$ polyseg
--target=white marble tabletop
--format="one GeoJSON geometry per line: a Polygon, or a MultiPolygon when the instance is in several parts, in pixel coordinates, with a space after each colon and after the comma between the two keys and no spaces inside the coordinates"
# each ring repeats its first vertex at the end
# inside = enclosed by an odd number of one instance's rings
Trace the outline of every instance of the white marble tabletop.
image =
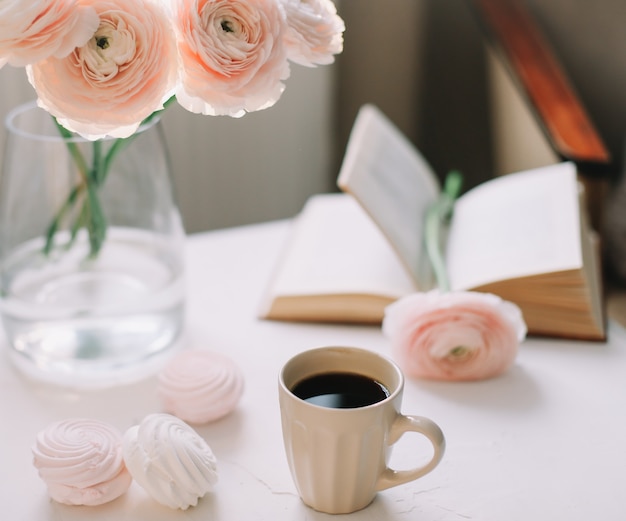
{"type": "MultiPolygon", "coordinates": [[[[277,394],[277,375],[282,364],[296,352],[323,345],[355,345],[387,354],[388,344],[378,328],[292,324],[257,320],[256,314],[261,296],[289,228],[288,222],[282,221],[190,236],[187,244],[189,308],[184,342],[187,347],[215,350],[230,355],[240,366],[246,378],[246,389],[237,411],[220,421],[197,428],[218,458],[220,481],[212,492],[187,511],[173,511],[152,500],[135,482],[123,497],[100,507],[68,507],[51,501],[31,462],[31,449],[36,433],[51,422],[70,417],[89,417],[108,421],[123,431],[151,413],[160,411],[153,378],[105,390],[82,392],[59,389],[27,380],[10,367],[3,344],[0,379],[0,514],[6,521],[140,520],[161,521],[189,520],[220,521],[284,520],[305,521],[345,517],[356,521],[405,520],[556,521],[624,521],[626,514],[626,330],[611,322],[607,344],[529,338],[522,346],[515,367],[502,377],[476,383],[444,383],[407,380],[403,413],[428,416],[441,426],[447,438],[448,449],[439,467],[418,481],[381,492],[367,509],[345,516],[331,516],[315,512],[302,504],[296,493],[283,452],[277,394]]],[[[393,463],[397,468],[408,467],[419,460],[413,449],[420,440],[408,434],[394,449],[393,463]]]]}

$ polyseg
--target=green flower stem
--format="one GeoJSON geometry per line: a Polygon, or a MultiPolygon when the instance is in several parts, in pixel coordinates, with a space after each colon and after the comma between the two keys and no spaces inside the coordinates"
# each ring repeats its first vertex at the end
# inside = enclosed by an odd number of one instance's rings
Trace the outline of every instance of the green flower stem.
{"type": "Polygon", "coordinates": [[[125,138],[120,138],[116,139],[104,158],[102,163],[102,167],[99,171],[100,176],[98,179],[99,186],[103,184],[110,169],[111,164],[113,160],[122,149],[132,141],[135,135],[125,138]]]}
{"type": "MultiPolygon", "coordinates": [[[[103,151],[103,142],[96,140],[92,143],[92,164],[90,168],[76,143],[70,139],[74,135],[53,118],[61,135],[66,141],[66,145],[81,178],[79,182],[73,187],[64,203],[57,212],[46,231],[46,240],[43,250],[44,255],[49,255],[54,247],[55,236],[70,213],[82,199],[82,205],[70,228],[70,238],[64,248],[69,249],[74,243],[80,229],[84,227],[87,231],[90,245],[89,258],[96,258],[106,238],[107,226],[106,217],[99,199],[98,189],[104,184],[114,160],[121,151],[132,142],[137,135],[133,134],[127,138],[121,138],[115,139],[105,155],[103,151]]],[[[142,125],[149,123],[177,99],[173,96],[165,102],[162,110],[154,112],[143,121],[142,125]]]]}
{"type": "MultiPolygon", "coordinates": [[[[110,170],[111,164],[117,155],[137,137],[137,133],[125,138],[120,138],[116,139],[105,156],[101,166],[98,170],[98,185],[101,186],[104,182],[110,170]]],[[[172,104],[176,101],[176,97],[172,96],[163,104],[163,109],[154,112],[142,121],[141,125],[149,124],[153,119],[159,115],[172,104]]]]}
{"type": "Polygon", "coordinates": [[[87,217],[86,213],[87,209],[86,205],[83,205],[80,210],[79,214],[72,224],[70,234],[70,238],[68,242],[65,246],[65,249],[68,250],[74,243],[79,232],[82,227],[86,227],[87,217]]]}
{"type": "Polygon", "coordinates": [[[62,221],[68,213],[74,206],[87,185],[89,181],[89,170],[85,159],[76,143],[68,140],[73,135],[53,118],[59,132],[63,138],[67,140],[66,145],[81,178],[81,182],[72,188],[66,200],[57,213],[55,217],[46,230],[46,241],[43,249],[44,255],[49,255],[54,245],[54,237],[61,225],[62,221]]]}
{"type": "Polygon", "coordinates": [[[87,183],[88,177],[88,166],[78,146],[69,139],[73,137],[71,132],[61,125],[55,117],[53,119],[62,137],[67,140],[66,145],[83,180],[87,183]]]}
{"type": "Polygon", "coordinates": [[[97,190],[106,175],[104,169],[109,167],[112,157],[107,164],[103,157],[101,141],[94,141],[92,145],[93,149],[92,165],[89,169],[86,159],[75,142],[70,139],[74,136],[55,119],[54,120],[60,133],[64,139],[67,148],[80,177],[80,181],[72,188],[65,201],[46,230],[46,239],[43,250],[44,255],[49,255],[54,247],[55,236],[72,209],[82,200],[82,206],[70,229],[70,239],[64,248],[69,249],[74,243],[80,228],[85,227],[88,233],[90,248],[89,258],[97,257],[106,235],[106,220],[99,201],[97,190]]]}
{"type": "Polygon", "coordinates": [[[437,287],[442,291],[450,291],[450,286],[445,261],[445,257],[441,247],[442,235],[442,230],[449,222],[452,215],[455,201],[460,193],[462,184],[462,175],[456,170],[449,172],[445,180],[443,189],[439,197],[430,207],[427,211],[425,226],[425,246],[428,257],[434,272],[437,287]]]}
{"type": "MultiPolygon", "coordinates": [[[[45,255],[48,255],[52,250],[54,243],[54,237],[60,226],[61,221],[63,220],[65,216],[72,208],[76,203],[76,201],[85,188],[85,184],[82,183],[75,186],[71,191],[66,200],[46,230],[46,240],[43,251],[45,255]]],[[[75,233],[71,235],[74,237],[75,233]]]]}
{"type": "Polygon", "coordinates": [[[97,140],[92,143],[93,151],[93,166],[90,172],[91,176],[91,180],[96,186],[100,186],[101,177],[104,175],[102,171],[105,163],[102,153],[102,141],[97,140]]]}
{"type": "Polygon", "coordinates": [[[93,258],[97,256],[103,244],[106,237],[106,219],[102,210],[97,191],[98,189],[97,183],[89,183],[87,186],[87,199],[85,204],[88,204],[87,211],[87,219],[86,226],[88,231],[90,247],[90,252],[89,257],[93,258]]]}

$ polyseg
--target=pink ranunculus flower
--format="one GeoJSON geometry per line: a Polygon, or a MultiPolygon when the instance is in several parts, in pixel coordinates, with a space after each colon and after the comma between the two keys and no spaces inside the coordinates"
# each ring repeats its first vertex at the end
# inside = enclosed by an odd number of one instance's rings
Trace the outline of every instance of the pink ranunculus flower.
{"type": "Polygon", "coordinates": [[[63,126],[91,140],[107,136],[124,138],[133,134],[143,120],[154,112],[163,108],[163,103],[174,94],[177,77],[177,55],[175,38],[168,15],[158,2],[147,0],[80,0],[81,4],[93,6],[100,17],[100,26],[87,44],[76,49],[66,58],[50,58],[27,67],[28,76],[39,97],[38,104],[56,117],[63,126]]]}
{"type": "Polygon", "coordinates": [[[19,68],[52,56],[61,57],[67,56],[75,47],[84,45],[92,36],[100,23],[94,8],[77,4],[75,0],[1,0],[0,5],[0,68],[6,63],[19,68]]]}
{"type": "Polygon", "coordinates": [[[178,102],[188,111],[210,115],[227,115],[239,118],[246,113],[268,108],[278,101],[285,87],[283,81],[289,77],[289,64],[284,39],[287,26],[281,7],[276,0],[179,0],[177,7],[176,23],[182,68],[180,85],[176,95],[178,102]]]}
{"type": "Polygon", "coordinates": [[[497,376],[509,368],[516,358],[519,343],[525,338],[527,329],[519,307],[492,294],[473,292],[443,292],[435,291],[412,294],[393,303],[386,308],[383,323],[383,332],[390,340],[394,356],[408,376],[440,380],[478,380],[497,376]]]}
{"type": "Polygon", "coordinates": [[[312,66],[329,64],[334,62],[334,55],[343,52],[343,34],[345,27],[343,20],[338,16],[336,7],[332,0],[281,0],[284,7],[289,27],[285,37],[289,60],[304,66],[312,67],[312,66]]]}

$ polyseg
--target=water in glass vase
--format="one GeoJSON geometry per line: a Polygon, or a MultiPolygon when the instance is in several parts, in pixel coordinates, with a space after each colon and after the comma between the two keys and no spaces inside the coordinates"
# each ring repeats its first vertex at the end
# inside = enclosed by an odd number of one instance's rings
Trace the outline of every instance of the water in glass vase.
{"type": "Polygon", "coordinates": [[[2,307],[5,332],[13,346],[14,361],[24,370],[40,379],[83,386],[110,385],[112,377],[119,382],[135,378],[150,370],[150,357],[157,363],[160,354],[171,347],[180,334],[184,301],[182,269],[178,260],[168,255],[169,247],[161,248],[151,235],[133,230],[110,229],[106,243],[96,259],[88,258],[89,247],[85,233],[80,235],[71,250],[52,258],[43,258],[41,240],[27,243],[5,260],[2,307]]]}
{"type": "Polygon", "coordinates": [[[176,349],[182,326],[184,305],[183,262],[184,229],[174,196],[166,146],[158,117],[146,122],[128,139],[108,138],[92,142],[60,131],[49,114],[30,102],[11,111],[6,120],[7,136],[0,179],[0,314],[9,352],[17,367],[38,379],[73,387],[88,387],[113,385],[150,374],[176,349]]]}

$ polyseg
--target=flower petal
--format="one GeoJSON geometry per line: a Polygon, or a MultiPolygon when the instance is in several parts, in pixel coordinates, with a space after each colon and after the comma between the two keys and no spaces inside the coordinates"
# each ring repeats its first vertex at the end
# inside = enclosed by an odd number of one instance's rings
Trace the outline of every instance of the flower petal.
{"type": "Polygon", "coordinates": [[[0,69],[5,62],[19,67],[34,63],[52,56],[61,57],[67,56],[74,48],[85,44],[92,36],[98,27],[99,21],[96,11],[91,7],[79,4],[72,0],[42,0],[35,2],[31,0],[4,0],[0,5],[0,69]]]}
{"type": "Polygon", "coordinates": [[[390,339],[393,352],[400,364],[409,376],[443,380],[475,380],[493,377],[507,370],[515,360],[519,343],[524,339],[527,331],[520,309],[514,304],[503,300],[492,294],[473,292],[442,293],[437,290],[425,293],[417,293],[399,300],[386,308],[382,331],[390,339]]]}
{"type": "Polygon", "coordinates": [[[342,53],[343,47],[343,34],[345,27],[343,20],[338,16],[335,4],[330,0],[281,0],[284,7],[289,28],[284,39],[288,49],[288,58],[292,61],[301,65],[312,67],[318,65],[334,63],[334,54],[342,53]]]}
{"type": "Polygon", "coordinates": [[[283,38],[287,26],[278,3],[273,0],[181,0],[176,18],[178,42],[182,68],[181,84],[176,94],[178,102],[186,109],[195,113],[239,117],[246,113],[270,107],[279,99],[285,87],[283,81],[289,77],[289,65],[283,38]]]}
{"type": "Polygon", "coordinates": [[[164,102],[173,95],[177,79],[177,56],[175,39],[170,20],[165,11],[158,3],[147,0],[82,0],[82,4],[94,6],[100,17],[100,25],[92,38],[65,58],[50,58],[27,67],[27,74],[39,97],[38,104],[58,118],[65,127],[91,140],[106,136],[127,137],[132,134],[143,120],[154,112],[162,109],[164,102]]]}

